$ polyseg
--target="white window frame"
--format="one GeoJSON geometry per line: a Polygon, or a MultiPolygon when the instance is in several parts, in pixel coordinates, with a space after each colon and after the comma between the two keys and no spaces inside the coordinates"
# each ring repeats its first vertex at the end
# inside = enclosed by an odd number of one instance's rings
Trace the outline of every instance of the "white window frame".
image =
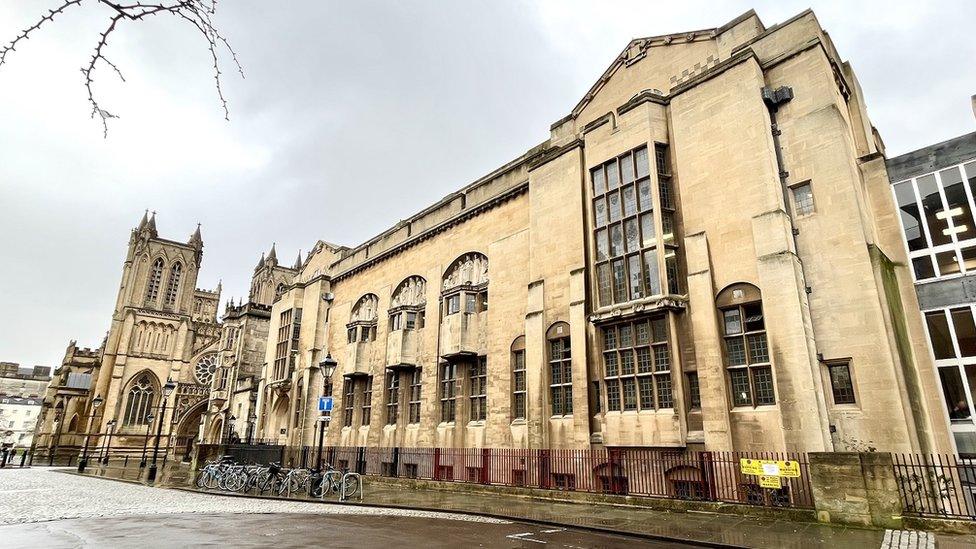
{"type": "Polygon", "coordinates": [[[897,197],[895,193],[895,187],[906,183],[910,185],[921,216],[920,221],[924,227],[923,231],[926,243],[926,247],[920,250],[910,251],[908,247],[905,229],[899,212],[897,216],[903,244],[909,259],[909,268],[913,280],[916,284],[961,277],[976,270],[967,271],[961,259],[962,249],[976,247],[976,236],[962,241],[958,240],[954,222],[950,215],[945,220],[950,231],[950,243],[937,246],[933,246],[932,239],[920,198],[917,180],[930,175],[935,177],[944,211],[947,207],[947,202],[940,172],[955,168],[959,170],[963,178],[963,185],[972,215],[976,220],[976,203],[968,184],[969,175],[966,169],[966,164],[974,164],[974,172],[976,172],[976,158],[967,161],[900,181],[891,185],[891,192],[896,209],[898,208],[897,197]],[[956,259],[960,272],[942,275],[935,255],[948,251],[953,251],[956,255],[956,259]],[[936,273],[934,277],[917,280],[912,261],[917,258],[928,256],[936,273]]]}
{"type": "Polygon", "coordinates": [[[935,380],[940,394],[942,413],[952,432],[976,432],[976,409],[974,409],[974,396],[970,389],[965,369],[967,365],[976,366],[976,357],[963,357],[960,349],[952,316],[950,310],[969,307],[976,320],[976,304],[962,304],[952,306],[931,308],[922,310],[924,328],[928,342],[930,357],[936,365],[935,380]],[[963,388],[967,398],[970,409],[970,418],[961,420],[953,420],[949,419],[948,405],[939,372],[940,368],[949,368],[954,367],[958,369],[961,377],[963,388]],[[930,312],[943,312],[945,315],[954,352],[957,358],[945,359],[936,359],[927,320],[924,315],[930,312]]]}

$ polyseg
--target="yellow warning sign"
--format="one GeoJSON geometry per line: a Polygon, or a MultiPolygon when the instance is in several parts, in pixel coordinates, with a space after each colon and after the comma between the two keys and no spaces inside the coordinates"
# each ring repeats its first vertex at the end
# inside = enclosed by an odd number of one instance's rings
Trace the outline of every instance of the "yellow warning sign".
{"type": "Polygon", "coordinates": [[[775,477],[800,477],[800,471],[799,463],[795,461],[764,460],[742,458],[740,461],[740,468],[742,473],[748,475],[775,477]]]}
{"type": "Polygon", "coordinates": [[[762,488],[767,488],[780,489],[782,486],[781,477],[777,476],[773,476],[759,475],[759,483],[762,488]]]}

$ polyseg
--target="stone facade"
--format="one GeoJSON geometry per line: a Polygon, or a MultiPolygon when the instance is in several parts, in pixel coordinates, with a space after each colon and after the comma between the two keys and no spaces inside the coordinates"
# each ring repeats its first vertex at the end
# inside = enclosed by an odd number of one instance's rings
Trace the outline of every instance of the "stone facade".
{"type": "Polygon", "coordinates": [[[778,451],[948,451],[952,444],[941,406],[933,361],[929,355],[886,171],[883,143],[870,122],[856,77],[810,10],[768,29],[751,10],[720,28],[632,40],[568,116],[553,124],[549,140],[363,244],[350,249],[319,242],[272,306],[257,406],[258,436],[294,446],[316,443],[319,394],[331,394],[336,402],[324,441],[330,445],[559,448],[650,447],[778,451]],[[338,362],[330,379],[322,379],[330,360],[338,362]]]}
{"type": "Polygon", "coordinates": [[[201,418],[206,410],[210,386],[216,370],[220,329],[216,319],[220,288],[212,291],[197,289],[196,283],[203,256],[203,244],[199,226],[186,243],[162,238],[158,235],[154,214],[145,216],[131,234],[123,266],[121,283],[109,330],[101,347],[94,351],[76,348],[72,342],[46,396],[37,445],[48,448],[78,447],[89,432],[89,448],[97,448],[108,443],[108,433],[113,434],[112,447],[116,452],[140,453],[148,435],[160,434],[161,446],[183,457],[187,456],[200,435],[201,418]],[[172,389],[165,401],[163,397],[168,384],[172,389]],[[72,436],[72,440],[64,440],[65,432],[72,436]]]}

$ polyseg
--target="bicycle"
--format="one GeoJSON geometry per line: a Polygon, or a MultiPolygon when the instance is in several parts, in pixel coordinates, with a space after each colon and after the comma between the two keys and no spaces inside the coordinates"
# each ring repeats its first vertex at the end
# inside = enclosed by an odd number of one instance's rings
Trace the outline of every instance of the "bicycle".
{"type": "Polygon", "coordinates": [[[333,468],[330,464],[326,464],[321,480],[311,494],[312,497],[323,499],[328,495],[334,492],[341,495],[351,496],[358,492],[360,487],[358,478],[346,476],[349,471],[349,467],[344,467],[341,471],[333,468]]]}

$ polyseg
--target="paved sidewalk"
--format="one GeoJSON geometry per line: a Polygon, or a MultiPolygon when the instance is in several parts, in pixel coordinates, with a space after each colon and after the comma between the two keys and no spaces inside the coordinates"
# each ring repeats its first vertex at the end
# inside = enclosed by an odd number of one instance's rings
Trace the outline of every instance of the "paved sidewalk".
{"type": "MultiPolygon", "coordinates": [[[[976,536],[958,536],[938,534],[913,535],[906,531],[890,531],[854,528],[809,522],[798,522],[766,517],[751,517],[698,511],[674,512],[605,504],[558,502],[515,495],[460,491],[417,489],[366,478],[363,502],[353,501],[346,504],[430,510],[481,515],[637,535],[656,539],[679,540],[722,547],[790,548],[828,547],[832,549],[892,547],[931,548],[930,539],[939,549],[956,549],[976,547],[976,536]]],[[[191,486],[184,472],[170,475],[169,486],[185,490],[200,491],[191,486]]],[[[109,469],[100,473],[107,477],[135,478],[129,470],[109,469]]],[[[297,500],[316,501],[304,496],[294,496],[297,500]]],[[[237,494],[227,494],[239,497],[257,497],[237,494]]]]}

